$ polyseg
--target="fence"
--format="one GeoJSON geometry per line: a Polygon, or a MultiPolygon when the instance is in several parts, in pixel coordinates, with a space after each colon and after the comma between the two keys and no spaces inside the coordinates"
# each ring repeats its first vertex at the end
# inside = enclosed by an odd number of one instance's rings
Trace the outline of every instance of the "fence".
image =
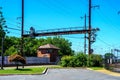
{"type": "MultiPolygon", "coordinates": [[[[26,64],[50,64],[51,62],[50,63],[50,58],[44,57],[45,58],[33,57],[25,57],[26,61],[26,64]]],[[[8,56],[4,56],[4,65],[11,65],[16,63],[14,62],[10,62],[12,63],[8,62],[8,56]]],[[[0,64],[2,61],[2,57],[0,55],[0,64]]]]}
{"type": "Polygon", "coordinates": [[[118,57],[114,56],[106,56],[104,60],[105,66],[105,68],[116,72],[120,72],[120,57],[116,56],[118,57]]]}

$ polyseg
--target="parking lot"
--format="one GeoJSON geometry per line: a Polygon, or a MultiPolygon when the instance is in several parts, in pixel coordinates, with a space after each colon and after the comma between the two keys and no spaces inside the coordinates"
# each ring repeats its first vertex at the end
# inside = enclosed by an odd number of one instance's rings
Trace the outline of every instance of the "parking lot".
{"type": "Polygon", "coordinates": [[[111,76],[103,73],[97,72],[92,70],[84,69],[78,68],[80,69],[71,68],[69,69],[48,69],[48,70],[45,74],[39,75],[14,75],[0,76],[0,80],[120,80],[120,77],[111,76]]]}

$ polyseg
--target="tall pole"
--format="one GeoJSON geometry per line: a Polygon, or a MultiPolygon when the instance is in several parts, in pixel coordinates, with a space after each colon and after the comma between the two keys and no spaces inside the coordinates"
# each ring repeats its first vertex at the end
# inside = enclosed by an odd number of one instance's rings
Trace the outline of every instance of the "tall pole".
{"type": "Polygon", "coordinates": [[[89,27],[88,40],[88,53],[90,56],[91,52],[91,0],[89,0],[89,27]]]}
{"type": "Polygon", "coordinates": [[[4,43],[3,45],[4,41],[4,33],[2,36],[2,41],[1,54],[1,59],[2,57],[1,65],[1,69],[3,69],[4,61],[3,51],[4,49],[4,43]]]}
{"type": "Polygon", "coordinates": [[[22,18],[21,31],[21,54],[23,57],[23,42],[24,44],[23,39],[24,27],[24,0],[22,0],[22,18]]]}
{"type": "MultiPolygon", "coordinates": [[[[22,0],[22,19],[21,23],[22,21],[21,28],[21,51],[20,51],[22,56],[24,56],[23,49],[23,45],[24,41],[22,40],[24,40],[23,36],[24,30],[24,0],[22,0]]],[[[24,68],[24,65],[21,67],[24,68]]]]}
{"type": "MultiPolygon", "coordinates": [[[[85,32],[84,39],[84,52],[86,55],[86,34],[85,32]]],[[[84,20],[85,24],[85,26],[84,24],[85,28],[84,26],[85,30],[86,30],[86,13],[85,16],[85,22],[84,20]]]]}

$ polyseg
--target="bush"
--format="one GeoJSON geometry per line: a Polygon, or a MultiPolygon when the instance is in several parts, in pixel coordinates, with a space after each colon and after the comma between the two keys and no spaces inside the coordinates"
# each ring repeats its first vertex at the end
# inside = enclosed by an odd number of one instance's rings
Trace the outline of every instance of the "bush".
{"type": "Polygon", "coordinates": [[[78,54],[74,56],[66,56],[62,57],[61,61],[61,65],[64,67],[85,67],[87,64],[87,58],[85,54],[81,53],[79,54],[78,54]]]}
{"type": "Polygon", "coordinates": [[[103,60],[101,55],[96,54],[92,54],[89,56],[85,54],[81,53],[79,53],[73,56],[66,56],[62,57],[61,62],[61,66],[66,67],[87,67],[85,66],[93,67],[97,67],[102,66],[102,60],[103,60]]]}
{"type": "Polygon", "coordinates": [[[82,53],[78,53],[80,54],[75,55],[75,61],[74,59],[75,65],[75,67],[85,67],[87,64],[87,55],[82,53]]]}
{"type": "Polygon", "coordinates": [[[88,55],[87,66],[92,67],[99,67],[100,66],[101,68],[103,59],[101,55],[95,54],[91,54],[89,57],[88,55]]]}
{"type": "Polygon", "coordinates": [[[65,56],[63,57],[62,57],[61,61],[61,65],[64,67],[72,67],[73,63],[72,60],[73,62],[73,57],[75,56],[65,56]]]}

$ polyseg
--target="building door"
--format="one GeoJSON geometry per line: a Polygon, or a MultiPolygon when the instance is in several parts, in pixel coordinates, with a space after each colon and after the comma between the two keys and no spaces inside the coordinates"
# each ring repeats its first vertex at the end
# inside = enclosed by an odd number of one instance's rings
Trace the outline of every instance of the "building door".
{"type": "Polygon", "coordinates": [[[56,62],[56,57],[55,53],[51,53],[50,58],[50,62],[56,62]]]}

